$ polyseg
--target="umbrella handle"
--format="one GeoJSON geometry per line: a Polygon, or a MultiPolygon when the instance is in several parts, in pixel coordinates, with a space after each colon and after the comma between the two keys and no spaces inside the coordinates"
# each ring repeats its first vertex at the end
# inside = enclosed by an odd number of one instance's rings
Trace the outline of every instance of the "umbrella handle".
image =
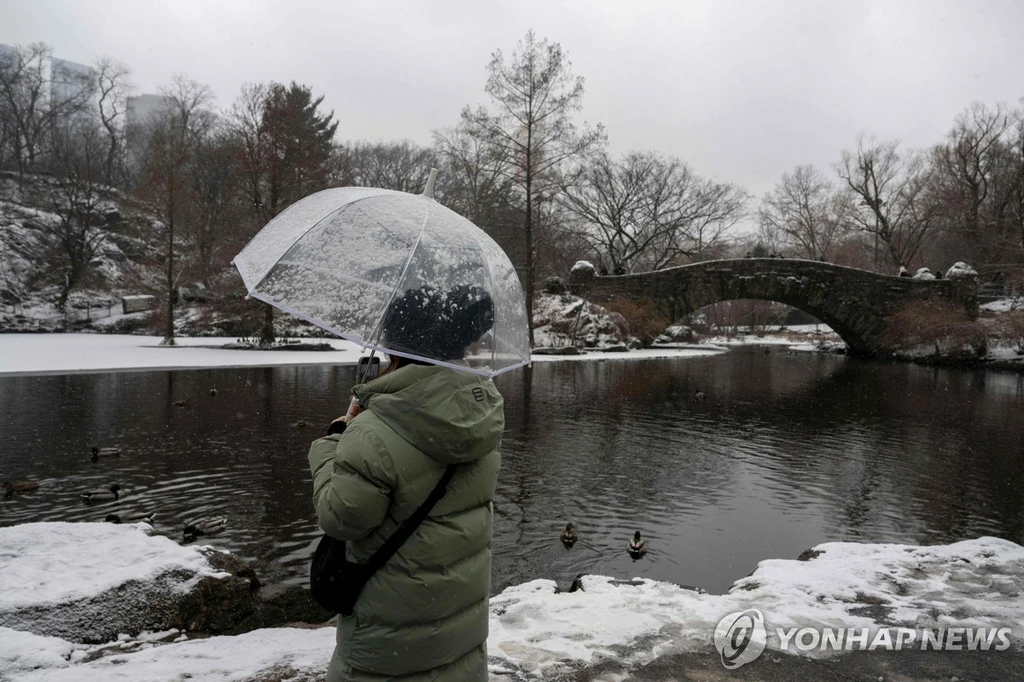
{"type": "Polygon", "coordinates": [[[427,182],[423,194],[425,197],[433,199],[434,193],[435,182],[438,171],[436,168],[431,168],[427,182]]]}

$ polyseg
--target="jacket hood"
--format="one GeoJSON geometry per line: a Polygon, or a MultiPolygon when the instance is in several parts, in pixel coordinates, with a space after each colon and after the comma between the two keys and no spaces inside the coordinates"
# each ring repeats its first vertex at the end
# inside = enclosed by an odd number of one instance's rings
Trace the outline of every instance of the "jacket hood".
{"type": "Polygon", "coordinates": [[[434,365],[408,365],[352,389],[363,408],[371,411],[404,439],[432,458],[445,464],[470,462],[481,458],[499,447],[504,424],[503,400],[492,381],[481,376],[434,365]]]}

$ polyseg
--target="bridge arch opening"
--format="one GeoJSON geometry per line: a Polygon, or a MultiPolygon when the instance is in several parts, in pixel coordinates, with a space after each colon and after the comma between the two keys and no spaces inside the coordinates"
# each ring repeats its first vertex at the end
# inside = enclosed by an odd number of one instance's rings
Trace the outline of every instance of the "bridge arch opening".
{"type": "MultiPolygon", "coordinates": [[[[708,303],[674,319],[690,319],[698,329],[702,323],[707,325],[709,333],[726,333],[730,330],[739,331],[749,330],[752,334],[764,334],[781,328],[814,325],[820,325],[820,331],[824,333],[833,332],[843,340],[851,354],[869,353],[865,340],[836,317],[811,306],[802,306],[770,298],[749,298],[723,299],[708,303]]],[[[673,317],[678,311],[672,310],[673,317]]]]}

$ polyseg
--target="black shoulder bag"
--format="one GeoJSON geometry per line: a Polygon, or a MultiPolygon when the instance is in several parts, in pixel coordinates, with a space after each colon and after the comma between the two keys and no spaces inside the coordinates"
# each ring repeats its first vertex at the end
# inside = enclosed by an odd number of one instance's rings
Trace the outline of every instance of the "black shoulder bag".
{"type": "Polygon", "coordinates": [[[449,465],[441,478],[428,497],[412,515],[402,523],[398,530],[371,556],[366,564],[347,562],[345,542],[325,535],[321,539],[313,556],[310,573],[310,592],[315,601],[330,612],[347,616],[352,614],[356,600],[369,579],[379,570],[415,531],[438,501],[443,497],[454,473],[455,465],[449,465]]]}

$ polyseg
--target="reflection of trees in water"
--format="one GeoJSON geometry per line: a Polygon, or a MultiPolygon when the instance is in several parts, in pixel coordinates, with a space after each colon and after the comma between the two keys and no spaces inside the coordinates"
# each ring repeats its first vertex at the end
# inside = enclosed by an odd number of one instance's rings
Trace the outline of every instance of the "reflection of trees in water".
{"type": "Polygon", "coordinates": [[[985,372],[966,372],[874,363],[854,363],[795,400],[766,402],[756,417],[771,433],[786,428],[798,430],[801,442],[773,450],[771,456],[783,465],[777,470],[796,488],[805,488],[822,478],[829,480],[840,512],[839,526],[831,532],[861,539],[880,533],[914,539],[944,541],[982,533],[994,533],[1016,540],[1022,539],[1021,528],[1024,502],[1001,483],[1008,476],[1020,481],[1023,468],[1012,453],[1024,452],[1024,436],[1019,427],[1006,428],[1019,420],[1020,398],[1008,391],[987,392],[985,372]],[[993,503],[1001,508],[998,514],[976,512],[993,503]]]}
{"type": "MultiPolygon", "coordinates": [[[[630,527],[664,511],[678,508],[678,494],[686,492],[688,505],[712,504],[728,480],[727,462],[706,457],[699,447],[699,439],[682,424],[666,424],[659,416],[670,402],[682,411],[690,400],[685,390],[674,386],[680,379],[664,372],[636,372],[638,363],[612,363],[571,364],[565,363],[536,364],[530,382],[501,377],[498,382],[506,400],[508,432],[505,439],[502,476],[499,485],[499,505],[511,504],[519,508],[532,497],[533,509],[542,511],[544,519],[530,519],[529,509],[520,509],[519,519],[536,521],[532,533],[555,533],[570,519],[590,527],[630,527]],[[531,406],[528,419],[520,418],[527,400],[531,406]],[[626,511],[632,518],[622,518],[626,511]]],[[[520,538],[535,537],[520,530],[520,538]]]]}
{"type": "MultiPolygon", "coordinates": [[[[946,541],[987,532],[1022,541],[1024,502],[1014,491],[1021,485],[1024,468],[1012,453],[1024,452],[1024,434],[1017,423],[1021,400],[1017,386],[998,375],[866,362],[823,356],[792,356],[751,349],[716,358],[666,362],[601,362],[581,367],[564,363],[537,364],[533,370],[533,409],[517,422],[511,421],[503,471],[523,489],[534,491],[533,506],[546,512],[541,524],[550,533],[567,520],[590,521],[601,506],[605,528],[636,519],[638,524],[711,506],[732,494],[736,450],[754,447],[761,475],[776,478],[793,494],[775,497],[784,509],[811,500],[822,507],[822,529],[828,537],[862,540],[946,541]],[[694,397],[697,389],[707,392],[704,401],[694,397]]],[[[512,415],[523,400],[522,383],[512,385],[503,378],[498,380],[512,415]]]]}

